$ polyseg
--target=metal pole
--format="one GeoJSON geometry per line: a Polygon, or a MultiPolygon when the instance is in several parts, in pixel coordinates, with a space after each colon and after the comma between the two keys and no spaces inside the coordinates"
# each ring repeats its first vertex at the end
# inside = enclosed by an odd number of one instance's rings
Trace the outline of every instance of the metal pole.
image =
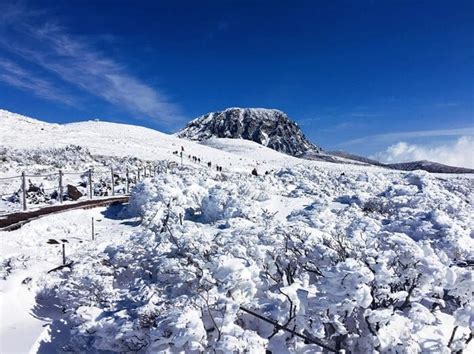
{"type": "Polygon", "coordinates": [[[59,200],[62,205],[63,202],[63,175],[62,170],[59,170],[59,200]]]}
{"type": "Polygon", "coordinates": [[[127,167],[126,172],[126,193],[128,196],[129,192],[129,170],[127,167]]]}
{"type": "Polygon", "coordinates": [[[89,199],[91,199],[93,198],[93,194],[92,177],[92,169],[89,169],[88,174],[89,191],[89,199]]]}
{"type": "Polygon", "coordinates": [[[92,217],[91,227],[92,235],[92,240],[95,240],[95,232],[94,221],[94,217],[92,217]]]}
{"type": "Polygon", "coordinates": [[[112,167],[111,169],[111,188],[112,196],[116,195],[115,194],[114,181],[114,171],[112,167]]]}
{"type": "Polygon", "coordinates": [[[23,210],[26,211],[27,209],[26,192],[26,175],[24,171],[22,173],[22,194],[23,210]]]}
{"type": "Polygon", "coordinates": [[[62,244],[62,262],[64,266],[66,263],[65,245],[64,241],[62,244]]]}

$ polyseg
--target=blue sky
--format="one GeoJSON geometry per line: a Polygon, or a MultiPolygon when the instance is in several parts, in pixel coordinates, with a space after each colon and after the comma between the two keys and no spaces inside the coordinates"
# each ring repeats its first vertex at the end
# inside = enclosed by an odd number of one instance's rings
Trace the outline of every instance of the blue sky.
{"type": "MultiPolygon", "coordinates": [[[[461,150],[474,145],[474,1],[243,1],[26,1],[16,2],[0,0],[0,107],[9,110],[53,122],[67,122],[92,118],[143,125],[168,132],[175,131],[196,116],[231,106],[279,108],[297,121],[311,140],[327,149],[342,149],[387,160],[437,156],[452,150],[461,143],[461,150]],[[395,149],[399,143],[406,143],[405,149],[395,149]]],[[[452,163],[470,165],[469,157],[465,154],[452,163]]]]}

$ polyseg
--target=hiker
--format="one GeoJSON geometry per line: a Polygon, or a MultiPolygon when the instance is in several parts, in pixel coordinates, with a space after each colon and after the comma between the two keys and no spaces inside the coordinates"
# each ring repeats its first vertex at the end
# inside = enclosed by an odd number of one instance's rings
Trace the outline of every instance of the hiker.
{"type": "Polygon", "coordinates": [[[251,173],[252,175],[257,176],[258,176],[258,172],[257,172],[256,168],[254,168],[251,173]]]}

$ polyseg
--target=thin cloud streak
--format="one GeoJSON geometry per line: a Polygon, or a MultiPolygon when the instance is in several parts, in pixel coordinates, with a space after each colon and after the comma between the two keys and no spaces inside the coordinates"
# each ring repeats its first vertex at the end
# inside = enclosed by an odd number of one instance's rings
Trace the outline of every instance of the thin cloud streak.
{"type": "MultiPolygon", "coordinates": [[[[183,119],[177,106],[170,101],[167,96],[158,90],[151,87],[129,73],[125,67],[119,64],[94,48],[90,43],[70,36],[64,29],[55,23],[49,22],[39,26],[30,20],[32,16],[26,12],[24,16],[19,14],[24,12],[10,10],[17,18],[13,27],[16,34],[26,40],[13,42],[0,37],[0,44],[10,52],[53,73],[63,80],[83,90],[116,106],[124,108],[131,112],[152,118],[159,122],[170,124],[174,124],[183,119]]],[[[9,23],[11,24],[13,16],[9,15],[9,23]]],[[[32,92],[35,87],[31,86],[32,92]]]]}
{"type": "Polygon", "coordinates": [[[38,77],[30,71],[28,71],[11,61],[4,58],[0,58],[0,81],[23,91],[31,91],[34,95],[47,100],[58,102],[71,106],[77,107],[77,102],[73,97],[57,89],[51,81],[38,77]]]}
{"type": "Polygon", "coordinates": [[[384,143],[398,141],[413,138],[435,137],[448,136],[453,136],[474,135],[474,127],[467,127],[465,128],[452,129],[436,130],[414,131],[408,132],[397,132],[393,133],[379,134],[371,135],[347,141],[341,144],[341,146],[352,146],[369,142],[373,144],[384,143]]]}

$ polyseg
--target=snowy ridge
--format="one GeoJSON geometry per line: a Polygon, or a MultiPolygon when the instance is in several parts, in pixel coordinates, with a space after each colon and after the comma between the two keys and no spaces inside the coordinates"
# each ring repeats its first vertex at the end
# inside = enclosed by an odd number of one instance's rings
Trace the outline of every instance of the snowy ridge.
{"type": "Polygon", "coordinates": [[[391,168],[396,169],[408,171],[420,170],[424,170],[429,172],[438,173],[453,173],[472,174],[474,173],[474,169],[458,167],[450,166],[430,161],[422,160],[424,161],[418,161],[402,163],[393,163],[385,165],[391,168]]]}

